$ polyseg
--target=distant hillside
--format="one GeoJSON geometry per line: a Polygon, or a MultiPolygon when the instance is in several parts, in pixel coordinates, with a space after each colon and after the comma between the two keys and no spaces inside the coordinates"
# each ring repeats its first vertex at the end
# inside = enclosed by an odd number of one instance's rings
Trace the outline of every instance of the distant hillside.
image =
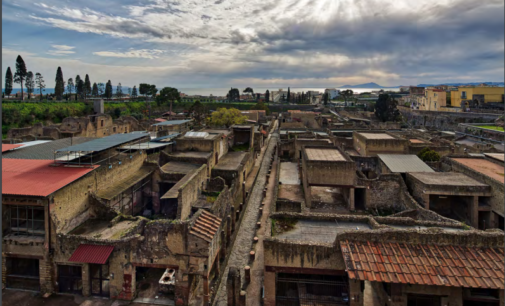
{"type": "Polygon", "coordinates": [[[372,82],[370,83],[361,84],[355,85],[348,85],[340,86],[340,88],[368,88],[373,89],[390,88],[397,88],[395,87],[388,87],[382,86],[376,83],[372,82]]]}

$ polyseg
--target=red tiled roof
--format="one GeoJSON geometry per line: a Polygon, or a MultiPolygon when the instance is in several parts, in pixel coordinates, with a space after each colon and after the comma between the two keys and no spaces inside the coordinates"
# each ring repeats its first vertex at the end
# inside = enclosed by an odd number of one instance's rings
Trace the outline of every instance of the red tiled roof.
{"type": "Polygon", "coordinates": [[[12,150],[19,147],[23,146],[23,144],[2,144],[2,152],[4,152],[12,150]]]}
{"type": "Polygon", "coordinates": [[[450,246],[427,245],[398,243],[388,243],[340,241],[341,249],[348,274],[350,279],[366,280],[379,282],[445,286],[475,288],[504,289],[504,258],[505,254],[503,248],[489,248],[450,246]]]}
{"type": "Polygon", "coordinates": [[[2,194],[36,196],[47,196],[94,170],[99,166],[87,167],[64,167],[63,165],[55,166],[50,166],[55,162],[51,160],[10,159],[4,158],[2,161],[2,194]]]}
{"type": "Polygon", "coordinates": [[[107,261],[115,246],[101,245],[97,245],[81,244],[74,252],[68,261],[71,262],[75,262],[97,264],[105,264],[107,261]]]}
{"type": "Polygon", "coordinates": [[[190,233],[210,243],[218,230],[222,220],[216,216],[202,209],[202,213],[198,217],[191,229],[190,233]]]}

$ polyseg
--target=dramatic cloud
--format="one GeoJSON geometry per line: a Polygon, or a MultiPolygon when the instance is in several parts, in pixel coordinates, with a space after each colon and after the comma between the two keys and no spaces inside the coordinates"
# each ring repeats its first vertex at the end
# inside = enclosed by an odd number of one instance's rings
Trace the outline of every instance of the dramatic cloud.
{"type": "Polygon", "coordinates": [[[165,52],[162,50],[152,50],[143,49],[139,50],[131,50],[124,52],[105,51],[93,52],[94,55],[105,57],[132,58],[142,58],[153,59],[158,58],[165,52]]]}
{"type": "MultiPolygon", "coordinates": [[[[79,3],[60,0],[45,0],[34,5],[28,0],[17,0],[3,3],[3,33],[12,36],[7,40],[11,48],[17,43],[16,50],[37,50],[26,45],[42,34],[34,29],[44,26],[47,51],[52,57],[59,56],[69,58],[78,49],[79,60],[68,62],[70,69],[75,70],[79,67],[114,67],[115,71],[134,69],[137,73],[135,82],[161,82],[159,86],[168,85],[187,87],[218,87],[239,84],[254,86],[337,86],[345,84],[373,82],[388,86],[459,81],[503,81],[504,31],[503,0],[474,1],[470,0],[219,0],[184,1],[166,0],[134,0],[88,1],[85,6],[79,3]],[[31,39],[15,34],[21,26],[24,32],[34,31],[31,39]],[[29,16],[22,24],[17,16],[29,16]]],[[[43,54],[38,54],[37,66],[43,61],[43,54]]],[[[13,65],[1,56],[4,64],[13,65]]]]}

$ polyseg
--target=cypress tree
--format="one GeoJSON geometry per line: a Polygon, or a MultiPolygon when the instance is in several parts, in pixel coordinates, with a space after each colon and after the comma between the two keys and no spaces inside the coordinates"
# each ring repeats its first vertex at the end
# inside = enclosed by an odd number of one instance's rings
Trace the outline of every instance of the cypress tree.
{"type": "Polygon", "coordinates": [[[27,75],[27,71],[26,66],[24,61],[20,55],[19,54],[16,60],[16,72],[14,76],[14,82],[16,83],[20,83],[21,87],[21,99],[23,100],[24,97],[23,84],[25,80],[27,75]]]}
{"type": "Polygon", "coordinates": [[[290,103],[291,99],[290,89],[288,86],[287,100],[288,103],[290,103]]]}
{"type": "Polygon", "coordinates": [[[55,80],[55,92],[56,98],[57,100],[61,100],[65,89],[65,85],[64,83],[63,76],[61,68],[62,67],[58,67],[55,80]]]}
{"type": "Polygon", "coordinates": [[[136,98],[138,94],[137,91],[136,84],[133,88],[132,93],[132,98],[136,98]]]}
{"type": "Polygon", "coordinates": [[[265,95],[265,99],[266,103],[269,103],[270,101],[269,102],[270,98],[270,93],[268,89],[267,88],[265,95]]]}
{"type": "Polygon", "coordinates": [[[81,80],[80,76],[78,74],[75,79],[75,88],[77,96],[83,95],[82,94],[82,88],[79,89],[79,84],[81,80]]]}
{"type": "Polygon", "coordinates": [[[91,94],[91,85],[90,80],[88,75],[87,73],[85,77],[84,88],[84,93],[86,99],[87,97],[87,96],[91,94]]]}
{"type": "Polygon", "coordinates": [[[93,85],[92,90],[92,96],[96,96],[94,97],[98,96],[98,87],[96,81],[93,85]]]}
{"type": "Polygon", "coordinates": [[[6,72],[5,81],[5,93],[7,96],[11,94],[13,87],[13,76],[10,68],[9,66],[6,72]]]}

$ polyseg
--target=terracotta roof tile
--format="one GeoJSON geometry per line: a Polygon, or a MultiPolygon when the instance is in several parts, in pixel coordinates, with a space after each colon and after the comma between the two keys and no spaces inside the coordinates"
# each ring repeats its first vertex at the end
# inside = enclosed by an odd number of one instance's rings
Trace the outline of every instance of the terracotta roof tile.
{"type": "Polygon", "coordinates": [[[341,241],[340,243],[349,278],[354,279],[383,282],[428,285],[435,285],[472,288],[504,289],[505,272],[504,263],[504,250],[497,248],[487,248],[452,246],[419,245],[400,243],[379,243],[369,242],[365,243],[350,241],[341,241]]]}
{"type": "Polygon", "coordinates": [[[219,229],[222,220],[216,216],[204,210],[203,209],[201,213],[198,217],[190,230],[190,234],[192,234],[208,242],[211,242],[213,238],[219,229]]]}

